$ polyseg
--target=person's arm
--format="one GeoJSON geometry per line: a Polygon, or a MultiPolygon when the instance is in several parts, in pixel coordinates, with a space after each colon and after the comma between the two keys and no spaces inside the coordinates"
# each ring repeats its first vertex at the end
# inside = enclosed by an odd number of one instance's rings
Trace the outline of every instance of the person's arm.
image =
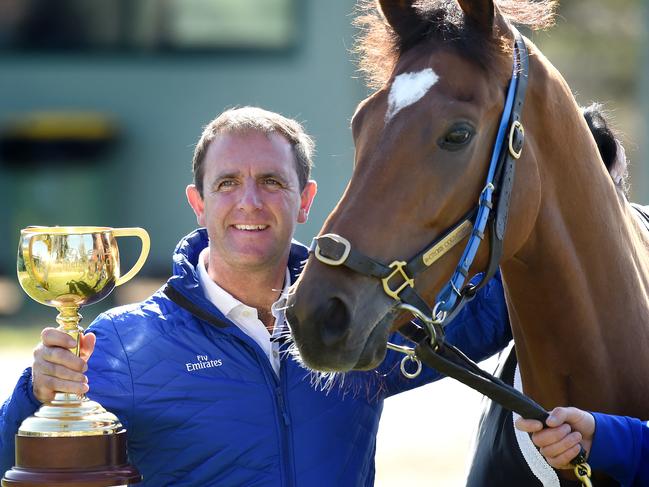
{"type": "Polygon", "coordinates": [[[32,392],[31,367],[23,372],[12,394],[4,403],[0,409],[0,477],[15,464],[15,437],[22,421],[34,413],[39,408],[41,404],[35,397],[32,392]]]}
{"type": "Polygon", "coordinates": [[[47,328],[41,333],[42,341],[35,350],[33,366],[23,372],[10,398],[5,402],[0,410],[0,475],[12,467],[15,460],[15,437],[23,420],[35,413],[42,403],[52,399],[56,391],[79,393],[87,391],[87,381],[82,372],[86,362],[94,347],[94,335],[90,334],[82,338],[81,343],[82,357],[77,357],[65,347],[72,347],[76,344],[68,335],[53,328],[47,328]]]}
{"type": "Polygon", "coordinates": [[[640,487],[649,485],[649,428],[646,422],[635,418],[597,413],[592,413],[595,420],[595,432],[589,458],[589,463],[593,469],[602,470],[626,486],[640,487]]]}
{"type": "Polygon", "coordinates": [[[646,423],[634,418],[587,412],[576,408],[560,408],[553,409],[546,423],[549,428],[543,429],[540,421],[520,419],[515,423],[518,429],[532,434],[532,440],[551,466],[560,469],[572,468],[570,461],[578,454],[581,443],[588,455],[588,462],[593,470],[602,470],[625,486],[649,486],[649,428],[646,423]]]}
{"type": "MultiPolygon", "coordinates": [[[[445,327],[446,340],[457,347],[475,362],[484,360],[505,348],[512,338],[508,315],[500,273],[497,273],[477,294],[473,300],[467,303],[455,319],[445,327]]],[[[399,364],[403,357],[400,353],[389,350],[383,363],[379,369],[384,374],[388,382],[387,395],[393,394],[416,387],[437,380],[443,377],[436,371],[424,366],[420,375],[414,379],[407,379],[399,372],[399,364]]],[[[390,338],[397,344],[414,345],[397,334],[393,334],[390,338]]],[[[410,363],[409,370],[414,369],[414,364],[410,363]]]]}
{"type": "Polygon", "coordinates": [[[513,338],[511,330],[500,271],[484,287],[479,290],[474,299],[465,306],[458,315],[446,328],[446,341],[454,345],[475,362],[480,362],[503,350],[513,338]]]}

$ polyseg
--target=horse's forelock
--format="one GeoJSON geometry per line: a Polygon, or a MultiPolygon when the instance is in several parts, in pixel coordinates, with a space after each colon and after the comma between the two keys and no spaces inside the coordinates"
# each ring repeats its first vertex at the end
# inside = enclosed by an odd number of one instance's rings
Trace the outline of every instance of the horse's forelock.
{"type": "MultiPolygon", "coordinates": [[[[416,3],[419,19],[407,33],[399,35],[385,20],[377,7],[376,0],[359,0],[354,24],[358,31],[354,48],[359,69],[364,76],[368,87],[378,89],[388,80],[400,56],[403,52],[428,39],[435,39],[455,48],[461,53],[470,57],[486,70],[493,65],[494,58],[503,52],[504,47],[498,35],[486,39],[484,32],[465,22],[465,16],[456,0],[422,0],[416,3]]],[[[497,0],[495,4],[498,11],[506,20],[535,29],[547,28],[554,23],[556,0],[497,0]]]]}

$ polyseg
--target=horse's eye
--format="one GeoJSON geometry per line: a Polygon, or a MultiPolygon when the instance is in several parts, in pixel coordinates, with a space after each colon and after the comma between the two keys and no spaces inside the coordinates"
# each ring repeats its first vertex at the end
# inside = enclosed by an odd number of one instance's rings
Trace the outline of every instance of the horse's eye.
{"type": "Polygon", "coordinates": [[[461,123],[453,126],[443,137],[439,139],[438,144],[442,149],[449,150],[460,150],[470,141],[474,133],[473,127],[466,123],[461,123]]]}

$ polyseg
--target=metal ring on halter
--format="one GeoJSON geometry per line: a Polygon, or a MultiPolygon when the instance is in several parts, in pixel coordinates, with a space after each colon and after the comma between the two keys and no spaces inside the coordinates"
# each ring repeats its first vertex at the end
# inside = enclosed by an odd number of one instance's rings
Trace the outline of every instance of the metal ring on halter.
{"type": "Polygon", "coordinates": [[[430,342],[432,347],[436,349],[438,338],[442,333],[442,330],[438,328],[446,317],[446,312],[442,311],[438,312],[437,310],[440,304],[443,304],[443,301],[436,304],[434,310],[438,317],[438,320],[427,316],[418,308],[409,304],[401,302],[397,305],[397,309],[401,309],[409,312],[419,319],[425,327],[430,337],[430,342]]]}
{"type": "Polygon", "coordinates": [[[435,324],[442,324],[446,318],[447,314],[447,311],[443,310],[439,310],[439,307],[445,303],[444,301],[440,301],[435,304],[435,305],[433,309],[431,322],[435,324]]]}
{"type": "Polygon", "coordinates": [[[400,368],[401,372],[405,377],[409,379],[413,379],[417,377],[421,373],[422,369],[422,364],[420,360],[414,355],[406,355],[401,361],[400,368]],[[416,370],[412,373],[407,371],[406,366],[406,362],[413,362],[417,364],[416,370]]]}
{"type": "Polygon", "coordinates": [[[432,322],[432,319],[424,314],[420,309],[412,305],[403,302],[399,302],[396,306],[397,309],[403,310],[409,312],[424,323],[428,323],[432,322]]]}

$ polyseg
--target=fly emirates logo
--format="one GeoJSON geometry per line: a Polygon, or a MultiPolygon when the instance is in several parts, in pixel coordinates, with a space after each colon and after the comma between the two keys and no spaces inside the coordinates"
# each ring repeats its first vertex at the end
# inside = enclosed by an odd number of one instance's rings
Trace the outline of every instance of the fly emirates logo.
{"type": "Polygon", "coordinates": [[[186,363],[186,367],[188,372],[192,372],[198,370],[209,368],[218,367],[222,366],[222,359],[211,360],[207,355],[197,355],[196,357],[198,362],[194,363],[186,363]]]}

